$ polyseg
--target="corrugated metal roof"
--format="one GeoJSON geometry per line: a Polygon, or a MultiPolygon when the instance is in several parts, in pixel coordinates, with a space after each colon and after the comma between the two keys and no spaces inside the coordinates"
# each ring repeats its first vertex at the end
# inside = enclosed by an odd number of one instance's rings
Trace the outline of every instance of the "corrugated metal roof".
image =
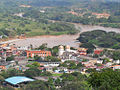
{"type": "Polygon", "coordinates": [[[35,81],[36,80],[23,76],[15,76],[13,77],[12,77],[5,79],[5,81],[11,84],[15,85],[20,83],[25,82],[35,81]]]}

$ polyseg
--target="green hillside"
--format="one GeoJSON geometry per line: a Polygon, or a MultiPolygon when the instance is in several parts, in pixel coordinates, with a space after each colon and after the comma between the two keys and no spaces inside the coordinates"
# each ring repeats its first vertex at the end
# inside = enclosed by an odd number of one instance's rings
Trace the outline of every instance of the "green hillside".
{"type": "Polygon", "coordinates": [[[99,25],[103,26],[108,27],[120,28],[120,3],[118,2],[113,2],[106,0],[98,1],[100,0],[66,0],[68,1],[62,0],[0,0],[0,35],[5,35],[9,37],[13,37],[24,33],[29,36],[33,36],[47,34],[53,35],[68,34],[74,34],[78,32],[75,28],[74,25],[69,24],[69,23],[64,23],[66,22],[80,23],[90,25],[99,25]],[[92,15],[93,12],[100,13],[106,13],[110,14],[110,17],[108,18],[101,18],[99,19],[92,15]],[[51,20],[60,21],[59,23],[53,23],[49,21],[51,20]],[[20,5],[29,5],[32,7],[20,7],[20,5]],[[15,15],[20,13],[24,13],[22,17],[18,16],[15,15]],[[70,13],[67,12],[74,11],[75,14],[77,13],[78,15],[74,15],[70,13]]]}

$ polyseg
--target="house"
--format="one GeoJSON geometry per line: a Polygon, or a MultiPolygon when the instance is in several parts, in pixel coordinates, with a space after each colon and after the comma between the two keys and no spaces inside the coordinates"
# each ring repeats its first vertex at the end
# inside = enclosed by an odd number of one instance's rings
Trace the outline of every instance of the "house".
{"type": "Polygon", "coordinates": [[[16,56],[15,55],[14,60],[18,61],[23,60],[27,59],[26,58],[25,56],[16,56]]]}
{"type": "Polygon", "coordinates": [[[9,61],[11,62],[8,62],[0,64],[0,69],[1,69],[5,70],[10,68],[11,67],[15,66],[17,64],[13,61],[9,61]]]}
{"type": "Polygon", "coordinates": [[[76,61],[77,60],[77,56],[72,52],[64,52],[63,55],[60,56],[59,58],[60,58],[62,62],[69,61],[67,60],[76,61]]]}
{"type": "Polygon", "coordinates": [[[113,60],[113,63],[118,64],[120,63],[120,60],[113,60]]]}
{"type": "Polygon", "coordinates": [[[120,69],[120,65],[114,65],[109,67],[113,68],[113,70],[118,69],[120,69]]]}
{"type": "Polygon", "coordinates": [[[3,54],[1,55],[5,57],[6,56],[16,55],[17,53],[17,49],[15,45],[9,45],[5,47],[2,47],[2,51],[0,53],[3,54]]]}
{"type": "Polygon", "coordinates": [[[62,46],[59,46],[59,51],[58,55],[60,56],[63,55],[64,52],[75,53],[77,53],[77,50],[71,50],[71,47],[68,45],[65,46],[65,50],[64,51],[64,46],[60,45],[62,46]]]}
{"type": "Polygon", "coordinates": [[[45,70],[49,72],[53,72],[53,67],[45,67],[45,70]]]}
{"type": "Polygon", "coordinates": [[[2,50],[0,52],[0,57],[6,57],[6,53],[2,50]]]}
{"type": "Polygon", "coordinates": [[[97,60],[97,63],[102,64],[103,62],[103,60],[97,60]]]}
{"type": "Polygon", "coordinates": [[[26,34],[22,34],[17,38],[22,39],[26,39],[26,34]]]}
{"type": "Polygon", "coordinates": [[[47,81],[49,80],[49,77],[43,76],[37,76],[39,77],[34,77],[36,80],[47,81]]]}
{"type": "Polygon", "coordinates": [[[89,49],[83,48],[78,48],[78,51],[80,55],[87,55],[87,50],[89,49]]]}
{"type": "Polygon", "coordinates": [[[52,56],[50,51],[37,50],[26,50],[27,55],[28,59],[30,57],[39,56],[43,57],[52,56]]]}
{"type": "Polygon", "coordinates": [[[57,58],[60,58],[62,62],[64,62],[70,60],[76,61],[77,59],[77,52],[78,54],[77,50],[71,50],[69,45],[67,45],[66,44],[65,49],[64,51],[64,46],[59,46],[59,57],[57,58]]]}
{"type": "Polygon", "coordinates": [[[41,65],[45,67],[58,67],[59,66],[61,62],[39,62],[40,64],[41,65]]]}
{"type": "Polygon", "coordinates": [[[94,50],[94,54],[100,55],[102,51],[103,53],[103,50],[102,50],[94,50]]]}
{"type": "Polygon", "coordinates": [[[78,16],[79,14],[73,11],[71,11],[67,12],[67,13],[78,16]]]}
{"type": "Polygon", "coordinates": [[[98,66],[97,65],[96,70],[100,71],[100,70],[105,68],[104,64],[103,66],[98,66]]]}
{"type": "Polygon", "coordinates": [[[114,63],[111,62],[109,62],[104,65],[107,67],[108,67],[112,65],[114,63]]]}
{"type": "Polygon", "coordinates": [[[86,67],[94,66],[94,63],[90,62],[80,62],[86,67]]]}
{"type": "Polygon", "coordinates": [[[68,73],[79,72],[81,72],[77,69],[70,69],[69,68],[68,73]]]}
{"type": "Polygon", "coordinates": [[[0,46],[1,48],[9,46],[8,45],[8,43],[2,43],[4,44],[0,44],[0,46]]]}
{"type": "Polygon", "coordinates": [[[18,7],[29,8],[32,6],[28,5],[21,5],[18,7]]]}
{"type": "Polygon", "coordinates": [[[24,13],[15,13],[14,16],[23,17],[24,13]]]}
{"type": "Polygon", "coordinates": [[[57,69],[53,71],[56,73],[67,73],[68,71],[67,67],[57,67],[57,69]]]}
{"type": "Polygon", "coordinates": [[[6,68],[3,64],[2,66],[1,64],[0,69],[5,70],[6,68]]]}
{"type": "Polygon", "coordinates": [[[20,46],[22,47],[17,47],[17,50],[29,50],[29,47],[23,46],[24,47],[20,46]]]}
{"type": "Polygon", "coordinates": [[[104,18],[108,19],[110,16],[110,14],[104,13],[93,13],[91,14],[96,16],[96,18],[104,18]]]}

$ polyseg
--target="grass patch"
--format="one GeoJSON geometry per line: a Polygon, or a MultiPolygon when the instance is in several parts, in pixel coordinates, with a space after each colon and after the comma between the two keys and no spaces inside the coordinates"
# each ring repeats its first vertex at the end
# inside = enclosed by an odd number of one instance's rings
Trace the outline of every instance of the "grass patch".
{"type": "Polygon", "coordinates": [[[52,74],[52,76],[62,76],[64,74],[60,73],[56,73],[52,74]]]}

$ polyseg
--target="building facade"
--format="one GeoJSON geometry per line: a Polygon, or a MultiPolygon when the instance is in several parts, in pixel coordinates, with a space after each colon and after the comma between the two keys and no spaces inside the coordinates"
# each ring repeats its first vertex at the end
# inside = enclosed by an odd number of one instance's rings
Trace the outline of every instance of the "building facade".
{"type": "Polygon", "coordinates": [[[78,51],[80,55],[87,55],[87,50],[89,49],[83,48],[78,48],[78,51]]]}
{"type": "Polygon", "coordinates": [[[27,50],[26,53],[27,53],[27,57],[31,57],[38,56],[44,57],[51,56],[51,52],[49,51],[41,51],[43,50],[33,51],[27,50]]]}

